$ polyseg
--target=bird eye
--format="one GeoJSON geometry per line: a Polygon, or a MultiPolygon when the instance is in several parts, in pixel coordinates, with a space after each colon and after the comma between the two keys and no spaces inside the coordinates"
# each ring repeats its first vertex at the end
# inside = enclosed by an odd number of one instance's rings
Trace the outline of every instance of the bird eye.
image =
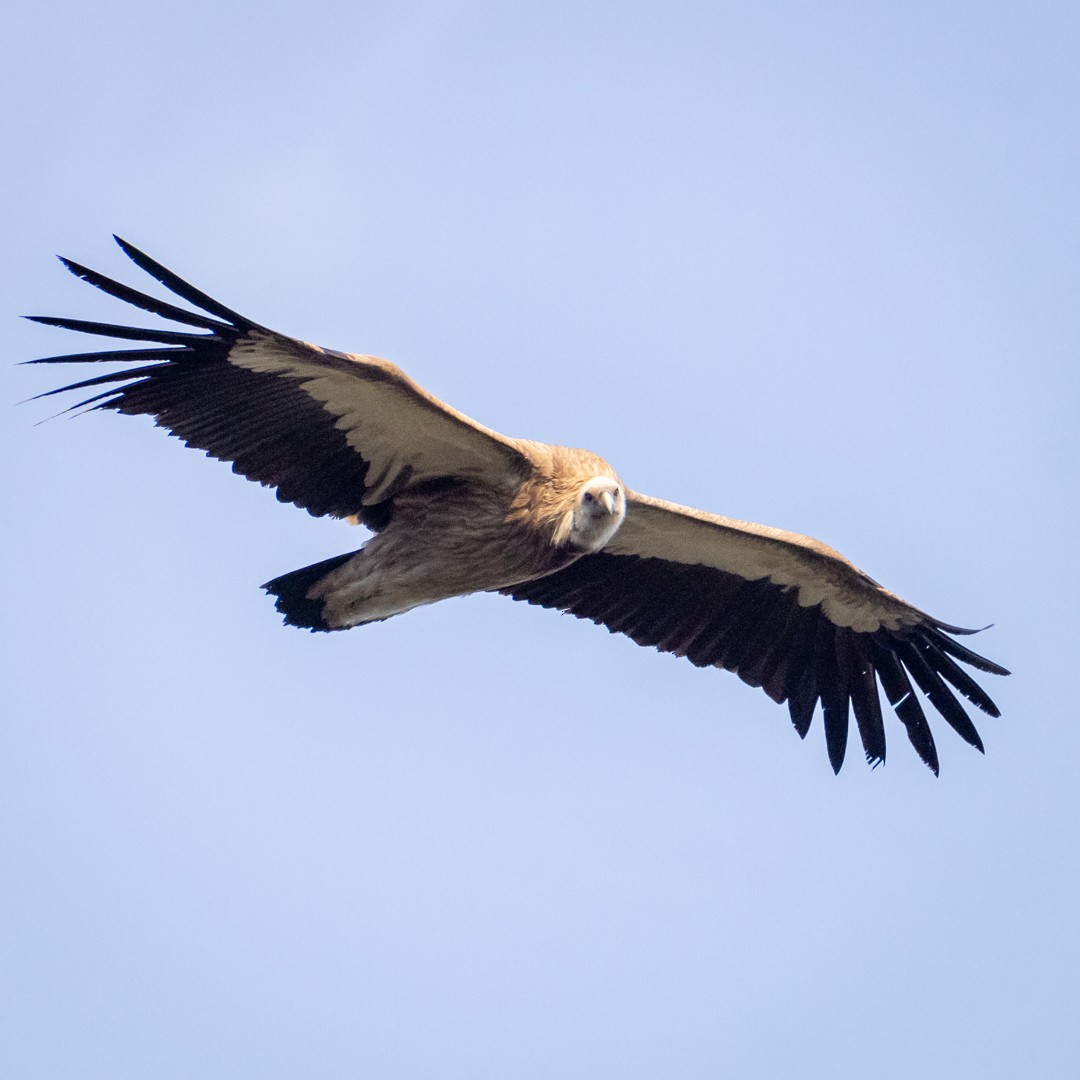
{"type": "Polygon", "coordinates": [[[594,501],[594,495],[590,492],[587,491],[583,493],[583,502],[590,503],[594,501]]]}

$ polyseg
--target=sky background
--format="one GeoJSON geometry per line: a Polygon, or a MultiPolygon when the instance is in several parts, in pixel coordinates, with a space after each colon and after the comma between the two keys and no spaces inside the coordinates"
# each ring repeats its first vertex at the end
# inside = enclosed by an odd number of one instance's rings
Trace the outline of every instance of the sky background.
{"type": "Polygon", "coordinates": [[[19,1078],[688,1078],[725,1076],[1065,1078],[1080,1074],[1077,664],[1080,281],[1080,14],[1067,3],[578,3],[31,4],[7,12],[0,70],[3,354],[4,611],[0,786],[0,1073],[19,1078]],[[341,635],[284,630],[260,582],[357,545],[359,532],[305,515],[139,420],[100,414],[34,425],[57,410],[54,400],[14,406],[69,374],[15,362],[80,349],[74,336],[15,319],[29,312],[125,321],[123,306],[65,274],[54,252],[148,288],[108,237],[114,230],[253,320],[328,346],[389,356],[434,393],[499,431],[598,450],[636,490],[823,538],[914,604],[959,625],[996,624],[974,646],[1016,672],[984,681],[1005,715],[980,719],[985,758],[936,722],[942,778],[923,768],[890,715],[888,764],[871,772],[853,745],[838,779],[829,770],[819,716],[803,744],[780,707],[726,673],[699,670],[569,618],[488,595],[456,600],[341,635]]]}

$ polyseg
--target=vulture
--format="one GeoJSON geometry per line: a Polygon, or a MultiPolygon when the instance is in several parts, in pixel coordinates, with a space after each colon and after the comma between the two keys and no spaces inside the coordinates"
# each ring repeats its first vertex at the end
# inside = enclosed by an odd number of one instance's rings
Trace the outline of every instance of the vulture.
{"type": "Polygon", "coordinates": [[[829,762],[840,771],[852,715],[868,762],[873,766],[885,761],[886,743],[879,685],[921,760],[937,774],[938,756],[922,698],[969,744],[983,750],[979,734],[958,696],[994,718],[1001,714],[988,694],[961,665],[1001,676],[1009,673],[956,639],[975,632],[937,620],[884,588],[837,551],[807,536],[707,513],[634,492],[596,453],[503,436],[438,400],[386,359],[326,349],[267,329],[209,297],[130,244],[115,238],[134,264],[191,307],[179,307],[63,258],[67,270],[110,296],[183,328],[150,329],[63,317],[30,316],[35,322],[139,345],[48,357],[29,363],[132,363],[37,396],[89,389],[94,393],[67,411],[85,407],[152,416],[159,426],[312,514],[363,524],[373,534],[361,548],[276,577],[264,586],[287,624],[313,631],[345,630],[447,598],[485,590],[582,618],[701,667],[723,668],[787,706],[796,732],[805,737],[819,702],[829,762]]]}

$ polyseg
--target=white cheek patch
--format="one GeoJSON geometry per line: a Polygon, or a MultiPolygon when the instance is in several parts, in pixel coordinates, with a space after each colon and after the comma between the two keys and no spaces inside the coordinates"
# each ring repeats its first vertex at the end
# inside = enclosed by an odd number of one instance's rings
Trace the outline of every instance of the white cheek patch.
{"type": "Polygon", "coordinates": [[[594,516],[581,513],[575,514],[571,538],[573,545],[581,550],[592,553],[603,549],[617,532],[625,517],[625,508],[621,505],[615,514],[594,516]]]}

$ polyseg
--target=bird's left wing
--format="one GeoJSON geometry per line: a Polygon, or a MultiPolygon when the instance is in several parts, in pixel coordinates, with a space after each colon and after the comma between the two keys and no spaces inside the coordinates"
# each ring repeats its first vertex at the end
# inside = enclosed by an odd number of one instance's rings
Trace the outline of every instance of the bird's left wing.
{"type": "Polygon", "coordinates": [[[69,260],[61,260],[76,276],[130,305],[192,329],[183,332],[162,328],[149,329],[57,317],[31,316],[34,321],[95,335],[145,343],[143,347],[50,357],[30,363],[128,362],[139,365],[86,379],[50,392],[107,387],[79,405],[153,416],[160,426],[213,456],[233,463],[234,471],[277,490],[278,499],[303,507],[314,515],[355,516],[376,527],[393,495],[407,487],[452,478],[502,480],[525,474],[526,462],[516,442],[478,424],[434,397],[386,360],[328,350],[266,329],[212,299],[118,237],[121,248],[141,269],[199,310],[193,312],[136,290],[69,260]]]}
{"type": "Polygon", "coordinates": [[[911,680],[965,741],[982,750],[981,739],[953,689],[991,716],[1000,715],[992,700],[955,661],[998,675],[1007,671],[963,646],[950,635],[970,632],[934,619],[887,591],[826,544],[797,534],[713,515],[630,492],[624,523],[603,552],[586,556],[557,573],[504,590],[509,596],[586,618],[645,645],[686,657],[696,665],[725,668],[787,705],[795,728],[804,737],[820,700],[829,755],[834,770],[840,770],[847,743],[849,711],[853,711],[867,758],[873,765],[885,759],[885,735],[877,685],[879,681],[921,759],[937,773],[938,759],[934,739],[911,680]]]}

